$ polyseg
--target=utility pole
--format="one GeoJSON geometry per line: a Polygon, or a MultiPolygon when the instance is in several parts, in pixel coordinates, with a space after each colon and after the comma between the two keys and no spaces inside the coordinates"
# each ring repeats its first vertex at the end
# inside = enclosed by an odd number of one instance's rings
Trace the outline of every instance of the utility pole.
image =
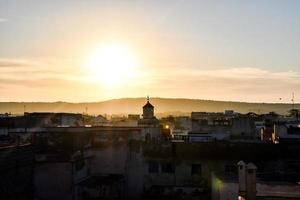
{"type": "Polygon", "coordinates": [[[292,104],[292,108],[294,111],[294,91],[292,94],[292,100],[291,98],[292,104]]]}

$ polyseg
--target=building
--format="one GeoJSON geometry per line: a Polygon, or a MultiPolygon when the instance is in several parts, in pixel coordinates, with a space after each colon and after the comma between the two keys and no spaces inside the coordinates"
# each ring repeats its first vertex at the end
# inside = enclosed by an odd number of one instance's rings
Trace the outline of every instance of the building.
{"type": "Polygon", "coordinates": [[[193,132],[189,132],[187,136],[189,142],[206,142],[223,141],[229,141],[230,139],[230,134],[228,133],[203,133],[193,132]]]}
{"type": "Polygon", "coordinates": [[[26,131],[34,136],[34,145],[36,150],[35,157],[35,174],[34,178],[35,190],[35,197],[38,199],[70,199],[102,198],[111,199],[120,199],[124,198],[123,190],[125,169],[128,152],[128,147],[131,140],[141,140],[141,128],[137,127],[112,127],[104,126],[102,127],[60,127],[38,128],[29,129],[26,131]],[[120,194],[116,196],[115,191],[120,191],[120,194]],[[113,181],[108,180],[113,177],[113,181]]]}
{"type": "Polygon", "coordinates": [[[273,140],[275,140],[279,142],[300,142],[300,122],[291,122],[288,123],[284,122],[278,122],[274,124],[273,135],[273,140]]]}
{"type": "Polygon", "coordinates": [[[87,121],[86,125],[97,126],[107,126],[109,125],[109,121],[106,119],[107,118],[101,115],[99,115],[97,116],[89,117],[88,119],[88,123],[87,121]]]}
{"type": "Polygon", "coordinates": [[[227,118],[224,113],[217,113],[197,112],[193,112],[191,113],[192,127],[192,132],[205,133],[225,133],[229,134],[231,130],[231,122],[230,118],[227,118]]]}
{"type": "Polygon", "coordinates": [[[82,114],[68,113],[60,113],[40,112],[35,112],[33,113],[24,113],[24,116],[17,117],[15,120],[15,127],[29,128],[30,127],[60,127],[58,126],[65,127],[84,126],[83,118],[82,114]]]}
{"type": "Polygon", "coordinates": [[[14,144],[9,144],[5,146],[3,144],[0,148],[0,193],[0,199],[18,200],[20,199],[29,200],[33,199],[34,195],[34,150],[31,144],[22,145],[14,144]]]}
{"type": "Polygon", "coordinates": [[[143,112],[142,117],[143,118],[139,119],[138,124],[140,126],[155,127],[159,126],[159,122],[157,118],[155,117],[154,112],[154,107],[150,102],[149,98],[148,96],[146,104],[143,107],[143,112]]]}
{"type": "Polygon", "coordinates": [[[145,105],[143,107],[143,113],[142,118],[138,120],[138,126],[143,128],[142,130],[142,134],[145,139],[145,140],[150,141],[154,141],[152,140],[159,141],[161,138],[161,134],[159,120],[155,117],[154,112],[154,107],[150,102],[149,97],[147,97],[147,101],[145,105]]]}
{"type": "Polygon", "coordinates": [[[251,139],[253,140],[260,136],[257,133],[254,121],[250,118],[246,116],[240,116],[232,119],[231,136],[232,138],[245,139],[251,139]]]}

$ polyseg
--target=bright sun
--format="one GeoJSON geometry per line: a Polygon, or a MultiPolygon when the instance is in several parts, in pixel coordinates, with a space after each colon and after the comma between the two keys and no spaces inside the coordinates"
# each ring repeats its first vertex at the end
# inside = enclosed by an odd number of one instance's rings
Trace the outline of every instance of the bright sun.
{"type": "Polygon", "coordinates": [[[106,43],[108,44],[103,44],[94,49],[88,58],[88,66],[90,75],[90,79],[93,81],[100,82],[106,85],[113,86],[122,84],[128,82],[135,72],[137,65],[137,59],[134,54],[132,50],[125,46],[115,43],[106,43]]]}

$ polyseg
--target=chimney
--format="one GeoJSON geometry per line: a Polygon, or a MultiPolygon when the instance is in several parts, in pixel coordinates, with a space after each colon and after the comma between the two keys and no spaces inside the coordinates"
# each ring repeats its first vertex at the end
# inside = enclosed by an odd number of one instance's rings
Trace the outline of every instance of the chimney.
{"type": "Polygon", "coordinates": [[[255,200],[256,198],[256,173],[257,167],[252,163],[248,163],[247,167],[246,184],[246,194],[247,200],[255,200]]]}
{"type": "Polygon", "coordinates": [[[245,196],[246,194],[246,165],[243,161],[239,161],[238,164],[238,171],[239,187],[239,195],[241,196],[245,196]]]}
{"type": "Polygon", "coordinates": [[[241,161],[239,162],[238,163],[238,173],[239,183],[238,200],[256,200],[256,173],[257,167],[252,163],[248,163],[246,166],[245,162],[241,161]]]}

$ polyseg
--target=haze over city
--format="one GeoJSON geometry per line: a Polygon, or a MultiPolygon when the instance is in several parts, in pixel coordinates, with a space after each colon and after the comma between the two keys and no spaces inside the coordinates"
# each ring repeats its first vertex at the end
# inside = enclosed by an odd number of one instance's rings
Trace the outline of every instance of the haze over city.
{"type": "Polygon", "coordinates": [[[46,1],[7,1],[1,0],[0,8],[0,101],[56,101],[85,102],[98,101],[126,97],[145,97],[149,95],[155,97],[205,99],[235,101],[258,102],[291,103],[292,93],[295,92],[295,102],[300,101],[300,19],[300,2],[295,0],[239,1],[235,0],[223,1],[186,1],[182,0],[150,1],[75,1],[60,0],[46,1]]]}

